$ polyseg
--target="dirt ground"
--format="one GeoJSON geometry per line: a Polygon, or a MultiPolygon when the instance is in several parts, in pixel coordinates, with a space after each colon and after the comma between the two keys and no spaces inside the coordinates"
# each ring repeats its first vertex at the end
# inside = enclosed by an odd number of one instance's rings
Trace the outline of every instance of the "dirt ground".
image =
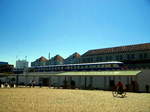
{"type": "Polygon", "coordinates": [[[39,88],[13,88],[9,89],[0,89],[0,112],[150,112],[150,93],[127,93],[127,94],[125,98],[117,98],[112,96],[112,92],[110,91],[89,90],[69,90],[59,89],[39,88]]]}

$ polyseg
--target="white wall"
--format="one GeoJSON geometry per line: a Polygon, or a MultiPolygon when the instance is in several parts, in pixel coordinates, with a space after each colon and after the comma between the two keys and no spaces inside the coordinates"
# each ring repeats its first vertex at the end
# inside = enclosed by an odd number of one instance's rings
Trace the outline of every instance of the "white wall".
{"type": "MultiPolygon", "coordinates": [[[[150,70],[148,69],[146,70],[142,70],[142,74],[141,72],[137,77],[137,79],[139,86],[139,90],[142,91],[146,91],[145,86],[146,85],[148,84],[150,87],[150,70]]],[[[150,88],[149,87],[149,89],[150,89],[150,88]]]]}

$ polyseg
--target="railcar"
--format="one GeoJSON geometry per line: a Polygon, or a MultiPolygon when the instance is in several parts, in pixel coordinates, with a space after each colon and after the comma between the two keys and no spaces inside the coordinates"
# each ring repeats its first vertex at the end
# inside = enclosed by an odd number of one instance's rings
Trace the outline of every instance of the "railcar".
{"type": "Polygon", "coordinates": [[[119,70],[123,68],[123,62],[119,62],[115,61],[116,62],[104,62],[88,63],[72,64],[55,65],[42,66],[38,66],[32,67],[29,69],[35,72],[44,72],[59,71],[92,71],[107,70],[119,70]]]}

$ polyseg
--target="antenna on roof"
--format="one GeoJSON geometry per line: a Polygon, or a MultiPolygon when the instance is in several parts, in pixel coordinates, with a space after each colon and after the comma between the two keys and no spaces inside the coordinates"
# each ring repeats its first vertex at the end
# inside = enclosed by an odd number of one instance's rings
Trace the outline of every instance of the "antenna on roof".
{"type": "Polygon", "coordinates": [[[25,60],[27,61],[27,56],[25,56],[25,60]]]}
{"type": "Polygon", "coordinates": [[[50,61],[50,53],[49,51],[48,58],[50,61]]]}
{"type": "Polygon", "coordinates": [[[17,61],[18,57],[16,54],[16,59],[17,61]]]}

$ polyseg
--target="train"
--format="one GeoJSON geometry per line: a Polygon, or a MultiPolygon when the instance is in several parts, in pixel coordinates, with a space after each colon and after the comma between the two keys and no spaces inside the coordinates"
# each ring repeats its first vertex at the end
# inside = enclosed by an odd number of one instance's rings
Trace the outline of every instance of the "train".
{"type": "Polygon", "coordinates": [[[73,64],[69,64],[55,65],[39,66],[30,67],[29,70],[31,72],[44,72],[59,71],[91,71],[106,70],[120,70],[122,69],[124,64],[123,63],[123,62],[114,61],[112,62],[104,62],[88,63],[73,64]]]}

